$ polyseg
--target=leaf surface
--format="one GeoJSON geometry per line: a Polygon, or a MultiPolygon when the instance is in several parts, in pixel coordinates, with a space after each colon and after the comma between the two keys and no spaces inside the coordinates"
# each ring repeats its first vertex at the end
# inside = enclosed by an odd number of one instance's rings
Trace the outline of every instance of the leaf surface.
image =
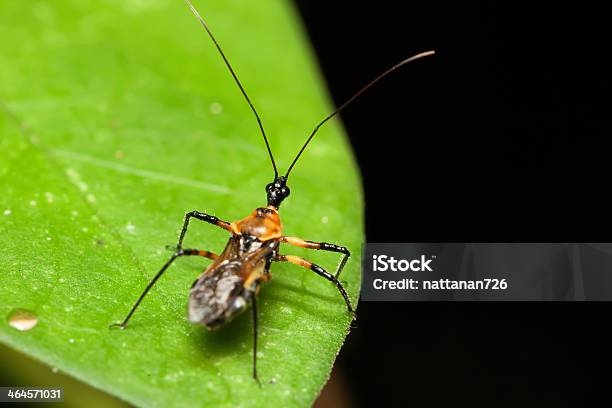
{"type": "MultiPolygon", "coordinates": [[[[262,288],[259,298],[260,326],[259,370],[263,388],[256,387],[251,374],[251,324],[248,312],[215,333],[189,323],[185,315],[189,286],[210,261],[198,259],[181,259],[160,279],[124,331],[108,330],[108,324],[122,320],[151,277],[171,255],[163,246],[175,243],[185,212],[197,209],[230,221],[245,217],[257,206],[265,205],[264,187],[274,177],[256,122],[208,38],[182,1],[9,1],[0,3],[0,146],[0,246],[4,258],[0,266],[0,313],[7,317],[14,308],[30,309],[39,316],[39,325],[28,331],[17,331],[6,322],[0,326],[0,340],[71,375],[139,406],[308,406],[324,385],[351,322],[336,287],[311,272],[290,265],[273,264],[273,280],[262,288]]],[[[279,168],[284,171],[314,125],[332,109],[295,11],[283,0],[247,2],[213,0],[196,3],[219,40],[263,118],[279,168]]],[[[346,245],[354,253],[342,277],[355,304],[359,289],[359,262],[362,238],[362,202],[357,171],[338,122],[323,128],[294,170],[289,184],[293,192],[280,209],[286,235],[346,245]]],[[[227,232],[195,222],[188,233],[185,246],[219,252],[228,240],[227,232]]],[[[333,272],[340,256],[283,246],[283,252],[305,256],[333,272]]]]}

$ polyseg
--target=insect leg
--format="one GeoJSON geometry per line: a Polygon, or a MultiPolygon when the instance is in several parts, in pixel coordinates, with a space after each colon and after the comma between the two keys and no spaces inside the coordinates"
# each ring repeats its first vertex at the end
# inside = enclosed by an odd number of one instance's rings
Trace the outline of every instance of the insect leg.
{"type": "Polygon", "coordinates": [[[261,387],[261,384],[258,378],[257,371],[257,350],[258,328],[258,318],[257,314],[256,297],[253,293],[252,300],[252,309],[253,331],[253,377],[261,387]]]}
{"type": "Polygon", "coordinates": [[[124,320],[119,324],[112,324],[111,327],[120,327],[121,329],[125,328],[128,322],[148,292],[154,285],[161,276],[174,261],[176,258],[183,256],[202,256],[214,260],[219,256],[211,252],[194,249],[185,249],[183,250],[178,250],[162,267],[148,284],[124,320]]]}
{"type": "Polygon", "coordinates": [[[178,242],[176,246],[177,250],[181,250],[183,241],[189,225],[190,220],[192,217],[209,223],[220,227],[229,231],[230,229],[230,223],[221,220],[217,217],[196,211],[193,211],[186,213],[183,226],[180,234],[178,242]]]}
{"type": "Polygon", "coordinates": [[[274,259],[276,261],[286,261],[311,270],[328,280],[334,283],[343,297],[347,306],[347,308],[350,313],[355,313],[347,293],[342,284],[336,277],[328,272],[324,269],[317,265],[307,260],[297,256],[289,255],[282,255],[278,254],[274,259]]]}
{"type": "Polygon", "coordinates": [[[292,245],[299,247],[310,249],[329,251],[344,254],[335,274],[335,277],[338,278],[343,269],[351,254],[349,250],[345,247],[334,244],[322,242],[317,242],[305,240],[297,237],[282,237],[280,242],[285,242],[292,245]]]}

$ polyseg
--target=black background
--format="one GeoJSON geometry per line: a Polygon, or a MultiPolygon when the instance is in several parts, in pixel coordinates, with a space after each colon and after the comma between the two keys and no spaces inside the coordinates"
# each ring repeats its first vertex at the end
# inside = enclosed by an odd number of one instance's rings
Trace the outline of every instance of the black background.
{"type": "MultiPolygon", "coordinates": [[[[569,6],[511,2],[497,3],[297,0],[334,100],[338,105],[378,73],[411,54],[434,48],[437,56],[403,67],[341,114],[362,170],[366,205],[366,229],[368,242],[612,242],[610,184],[611,130],[610,81],[608,13],[582,2],[569,6]]],[[[494,406],[573,405],[607,390],[605,370],[611,365],[610,306],[606,303],[369,303],[359,305],[358,329],[353,330],[337,364],[347,373],[355,400],[362,406],[404,406],[416,404],[481,403],[494,406]]]]}

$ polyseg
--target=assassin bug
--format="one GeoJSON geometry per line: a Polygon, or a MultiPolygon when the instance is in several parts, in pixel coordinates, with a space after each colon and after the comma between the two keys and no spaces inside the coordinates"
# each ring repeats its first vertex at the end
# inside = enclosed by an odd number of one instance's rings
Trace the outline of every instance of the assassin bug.
{"type": "Polygon", "coordinates": [[[215,329],[251,306],[253,323],[253,378],[259,382],[257,375],[257,343],[258,331],[256,297],[261,284],[271,279],[270,268],[272,262],[289,262],[312,271],[333,283],[343,297],[349,313],[354,314],[354,308],[342,284],[338,279],[350,256],[350,251],[345,247],[330,243],[309,241],[296,237],[283,236],[279,213],[280,204],[291,194],[286,182],[294,166],[320,127],[337,114],[369,88],[396,69],[412,61],[434,54],[434,51],[423,52],[402,61],[381,74],[362,88],[315,127],[289,167],[285,175],[279,175],[275,161],[259,115],[213,34],[190,0],[184,0],[208,34],[253,113],[259,125],[274,172],[274,180],[265,187],[267,195],[267,206],[258,208],[245,218],[234,222],[224,221],[214,216],[196,211],[188,212],[185,216],[175,252],[151,280],[122,322],[111,326],[124,328],[148,292],[167,269],[178,258],[184,256],[199,256],[214,260],[191,286],[188,305],[188,317],[191,322],[201,324],[210,329],[215,329]],[[220,255],[204,250],[183,248],[183,241],[192,218],[209,223],[227,230],[231,235],[225,248],[220,255]],[[281,254],[279,248],[282,242],[298,247],[335,252],[343,255],[335,274],[331,274],[323,268],[301,257],[281,254]]]}

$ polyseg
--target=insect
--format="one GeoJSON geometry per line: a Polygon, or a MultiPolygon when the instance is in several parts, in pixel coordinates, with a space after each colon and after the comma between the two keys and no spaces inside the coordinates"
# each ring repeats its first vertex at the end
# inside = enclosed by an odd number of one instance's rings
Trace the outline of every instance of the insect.
{"type": "Polygon", "coordinates": [[[291,163],[285,175],[279,174],[262,122],[254,106],[213,34],[190,0],[184,0],[190,9],[208,34],[257,120],[274,172],[274,180],[265,187],[267,195],[267,206],[258,208],[245,218],[234,222],[224,221],[212,215],[196,211],[187,212],[174,253],[151,280],[122,322],[111,327],[125,328],[136,310],[152,287],[176,259],[185,256],[197,256],[207,258],[213,261],[195,281],[189,291],[188,317],[191,322],[203,325],[214,330],[251,306],[253,326],[253,378],[259,382],[257,374],[257,346],[258,330],[256,297],[261,285],[271,279],[270,267],[273,262],[288,262],[310,270],[334,284],[343,298],[349,313],[354,315],[354,309],[343,285],[338,279],[351,254],[346,247],[330,243],[309,241],[296,237],[284,236],[279,215],[279,206],[291,194],[287,181],[292,170],[302,154],[321,126],[336,115],[373,85],[396,69],[412,61],[434,54],[434,51],[423,52],[406,59],[388,69],[366,85],[333,112],[323,119],[314,129],[291,163]],[[227,244],[220,255],[206,250],[183,248],[183,242],[192,218],[226,229],[231,235],[227,244]],[[333,275],[320,266],[298,256],[282,254],[279,250],[281,243],[309,249],[337,252],[343,256],[336,271],[333,275]]]}

